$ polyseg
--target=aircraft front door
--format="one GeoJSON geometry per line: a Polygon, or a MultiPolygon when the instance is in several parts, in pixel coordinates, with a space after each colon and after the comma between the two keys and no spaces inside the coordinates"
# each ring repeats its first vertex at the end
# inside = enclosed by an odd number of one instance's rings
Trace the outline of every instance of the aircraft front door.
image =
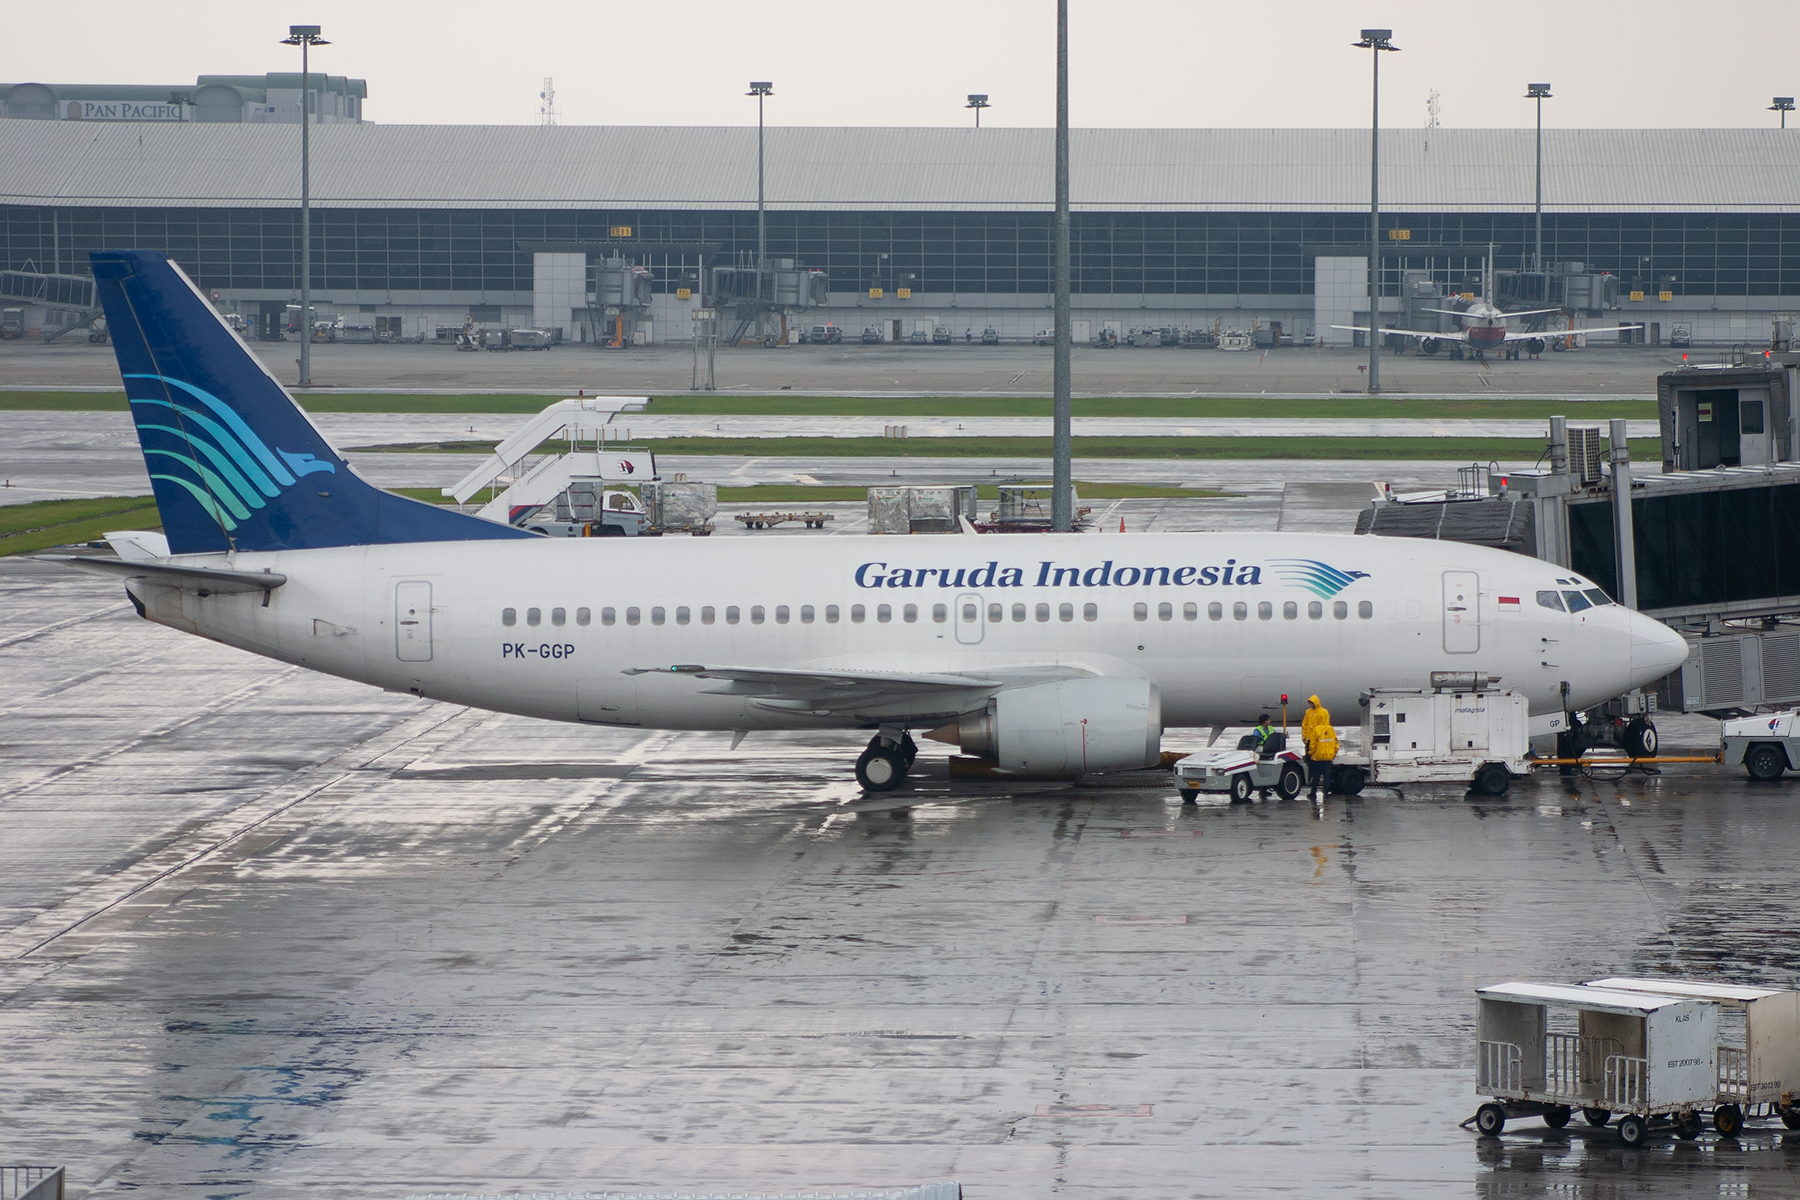
{"type": "Polygon", "coordinates": [[[1480,623],[1478,577],[1474,571],[1448,571],[1443,573],[1443,644],[1446,652],[1454,654],[1475,653],[1480,649],[1480,623]]]}
{"type": "Polygon", "coordinates": [[[984,635],[984,617],[982,599],[978,594],[966,593],[956,597],[955,613],[956,640],[961,644],[970,645],[980,644],[984,635]]]}
{"type": "Polygon", "coordinates": [[[406,581],[396,584],[396,647],[398,660],[405,662],[430,662],[433,656],[432,634],[431,583],[423,581],[406,581]]]}

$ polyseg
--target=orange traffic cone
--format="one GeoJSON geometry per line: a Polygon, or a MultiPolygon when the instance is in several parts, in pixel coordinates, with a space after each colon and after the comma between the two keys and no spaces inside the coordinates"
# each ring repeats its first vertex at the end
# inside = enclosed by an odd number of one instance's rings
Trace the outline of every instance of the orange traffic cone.
{"type": "Polygon", "coordinates": [[[1125,519],[1121,516],[1119,531],[1120,533],[1126,532],[1125,519]]]}

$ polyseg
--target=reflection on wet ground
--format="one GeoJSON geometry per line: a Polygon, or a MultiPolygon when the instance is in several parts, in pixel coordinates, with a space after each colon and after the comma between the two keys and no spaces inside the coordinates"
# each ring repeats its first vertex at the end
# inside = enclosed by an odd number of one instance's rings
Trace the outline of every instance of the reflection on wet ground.
{"type": "Polygon", "coordinates": [[[1680,973],[1792,987],[1800,973],[1795,870],[1800,782],[1768,787],[1700,766],[1611,782],[1536,777],[1497,801],[1430,787],[1327,802],[1184,806],[1160,779],[1093,787],[950,782],[928,742],[916,783],[890,797],[863,798],[850,779],[854,735],[754,735],[733,753],[729,736],[570,728],[418,702],[275,665],[138,622],[107,583],[14,561],[0,570],[0,994],[9,1151],[71,1166],[71,1189],[213,1196],[679,1188],[790,1190],[960,1178],[971,1197],[1114,1196],[1792,1196],[1800,1193],[1800,1134],[1756,1123],[1737,1141],[1659,1139],[1627,1152],[1611,1131],[1516,1120],[1497,1141],[1457,1127],[1475,1108],[1472,988],[1489,981],[1680,973]]]}

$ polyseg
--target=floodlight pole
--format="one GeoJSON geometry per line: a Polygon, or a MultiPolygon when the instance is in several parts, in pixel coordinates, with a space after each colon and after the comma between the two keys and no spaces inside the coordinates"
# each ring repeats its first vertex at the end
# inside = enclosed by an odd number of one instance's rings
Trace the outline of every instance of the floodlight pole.
{"type": "Polygon", "coordinates": [[[1372,51],[1371,185],[1371,216],[1369,270],[1369,294],[1370,308],[1368,394],[1379,394],[1379,364],[1380,334],[1379,307],[1381,260],[1379,204],[1379,56],[1381,52],[1399,50],[1389,43],[1393,32],[1387,29],[1363,29],[1360,41],[1352,45],[1372,51]]]}
{"type": "Polygon", "coordinates": [[[1786,116],[1788,112],[1795,111],[1795,97],[1775,97],[1768,111],[1777,111],[1780,115],[1780,128],[1785,130],[1786,116]]]}
{"type": "Polygon", "coordinates": [[[1073,512],[1071,446],[1071,370],[1069,145],[1068,78],[1068,0],[1057,0],[1057,23],[1054,252],[1053,466],[1052,529],[1058,532],[1072,532],[1073,512]]]}
{"type": "MultiPolygon", "coordinates": [[[[1543,200],[1542,177],[1542,99],[1551,98],[1550,84],[1529,83],[1526,98],[1536,101],[1536,179],[1534,272],[1543,272],[1543,200]]],[[[1493,298],[1483,297],[1490,303],[1494,303],[1493,298]]],[[[1547,285],[1544,300],[1548,295],[1547,285]]]]}
{"type": "Polygon", "coordinates": [[[303,60],[301,118],[302,132],[301,227],[301,286],[302,342],[299,363],[299,386],[310,386],[310,349],[313,333],[310,299],[310,98],[309,51],[311,45],[326,45],[331,44],[320,36],[320,26],[290,26],[290,34],[281,44],[301,46],[303,60]]]}
{"type": "Polygon", "coordinates": [[[772,94],[772,82],[753,82],[749,94],[758,99],[758,251],[757,263],[758,283],[758,300],[762,299],[762,283],[765,270],[766,250],[765,185],[764,156],[764,98],[772,94]]]}
{"type": "Polygon", "coordinates": [[[987,94],[968,94],[968,103],[964,106],[975,111],[975,128],[979,129],[981,125],[981,113],[984,108],[991,107],[987,94]]]}

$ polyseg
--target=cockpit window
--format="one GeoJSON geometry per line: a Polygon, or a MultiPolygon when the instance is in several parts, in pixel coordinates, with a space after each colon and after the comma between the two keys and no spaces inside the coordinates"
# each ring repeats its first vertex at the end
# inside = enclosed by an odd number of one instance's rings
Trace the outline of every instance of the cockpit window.
{"type": "Polygon", "coordinates": [[[1554,590],[1541,590],[1536,592],[1536,600],[1539,606],[1559,612],[1566,611],[1564,605],[1558,592],[1554,590]]]}
{"type": "Polygon", "coordinates": [[[1586,589],[1582,594],[1597,607],[1611,605],[1613,602],[1601,588],[1586,589]]]}
{"type": "Polygon", "coordinates": [[[1580,591],[1564,591],[1562,595],[1567,604],[1569,612],[1574,613],[1593,607],[1592,602],[1580,591]]]}

